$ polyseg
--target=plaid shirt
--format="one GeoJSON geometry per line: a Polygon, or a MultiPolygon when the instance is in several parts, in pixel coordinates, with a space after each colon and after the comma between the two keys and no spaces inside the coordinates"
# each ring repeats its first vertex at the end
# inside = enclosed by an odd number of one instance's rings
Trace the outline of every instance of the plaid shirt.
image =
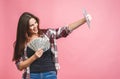
{"type": "MultiPolygon", "coordinates": [[[[68,28],[67,26],[63,26],[65,27],[61,27],[57,29],[49,29],[45,30],[45,32],[46,36],[50,39],[51,49],[52,53],[54,54],[55,62],[55,66],[57,70],[61,68],[60,67],[58,61],[58,57],[57,48],[56,39],[58,39],[62,37],[66,37],[67,35],[71,33],[71,32],[68,28]]],[[[28,68],[24,69],[24,73],[22,79],[30,79],[30,67],[26,67],[28,68]]],[[[20,61],[23,61],[27,59],[28,57],[27,56],[26,49],[25,47],[24,54],[18,61],[16,61],[17,68],[19,65],[20,61]]]]}

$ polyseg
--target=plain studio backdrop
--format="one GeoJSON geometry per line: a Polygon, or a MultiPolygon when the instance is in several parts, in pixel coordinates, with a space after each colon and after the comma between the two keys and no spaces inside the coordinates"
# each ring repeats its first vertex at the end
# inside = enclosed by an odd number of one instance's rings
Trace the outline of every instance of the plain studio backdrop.
{"type": "Polygon", "coordinates": [[[89,29],[87,25],[88,24],[85,24],[71,33],[67,38],[62,38],[57,41],[58,46],[59,58],[59,62],[61,66],[61,68],[58,72],[58,79],[120,79],[120,8],[120,0],[0,0],[0,53],[0,79],[21,79],[22,73],[21,71],[18,71],[15,65],[12,61],[13,51],[13,44],[16,38],[16,32],[18,20],[20,16],[23,12],[30,12],[39,17],[40,19],[40,28],[55,28],[63,26],[73,22],[82,18],[83,18],[82,11],[83,8],[85,8],[93,18],[91,24],[91,28],[89,29]]]}

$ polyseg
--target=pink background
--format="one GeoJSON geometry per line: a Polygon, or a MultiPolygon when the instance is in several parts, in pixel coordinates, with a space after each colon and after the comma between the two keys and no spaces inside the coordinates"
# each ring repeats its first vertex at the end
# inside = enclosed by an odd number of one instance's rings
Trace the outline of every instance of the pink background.
{"type": "Polygon", "coordinates": [[[75,21],[83,17],[82,12],[82,8],[86,8],[87,10],[92,16],[93,17],[91,25],[91,29],[88,29],[87,24],[85,24],[81,27],[74,31],[66,38],[59,39],[57,42],[58,44],[59,57],[59,61],[61,66],[61,70],[59,70],[58,77],[58,79],[120,79],[120,26],[120,0],[0,0],[0,51],[1,49],[0,56],[0,79],[20,79],[21,77],[22,72],[18,71],[15,65],[11,60],[12,60],[13,50],[13,42],[15,41],[17,24],[19,16],[25,11],[31,12],[40,18],[41,28],[49,28],[47,27],[53,28],[60,27],[75,21]]]}

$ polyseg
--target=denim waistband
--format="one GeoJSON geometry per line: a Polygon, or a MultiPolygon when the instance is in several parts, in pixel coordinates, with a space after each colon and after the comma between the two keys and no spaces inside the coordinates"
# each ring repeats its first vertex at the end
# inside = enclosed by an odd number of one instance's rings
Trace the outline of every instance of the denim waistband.
{"type": "Polygon", "coordinates": [[[48,71],[50,72],[37,73],[30,73],[30,79],[57,79],[56,71],[48,71]]]}

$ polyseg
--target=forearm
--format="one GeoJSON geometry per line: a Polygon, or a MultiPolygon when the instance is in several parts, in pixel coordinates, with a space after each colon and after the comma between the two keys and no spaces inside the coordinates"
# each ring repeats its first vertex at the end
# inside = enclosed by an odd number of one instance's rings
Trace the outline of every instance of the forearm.
{"type": "Polygon", "coordinates": [[[69,30],[71,31],[79,27],[85,23],[86,21],[86,19],[84,18],[81,19],[68,25],[69,30]]]}
{"type": "Polygon", "coordinates": [[[36,60],[36,59],[41,57],[43,53],[43,51],[44,50],[40,49],[39,50],[35,52],[36,53],[31,56],[31,57],[24,61],[21,61],[19,64],[18,69],[21,70],[25,69],[27,67],[36,60]]]}
{"type": "Polygon", "coordinates": [[[25,69],[27,67],[38,58],[35,54],[31,56],[31,57],[24,61],[21,61],[19,65],[18,69],[21,70],[25,69]]]}

